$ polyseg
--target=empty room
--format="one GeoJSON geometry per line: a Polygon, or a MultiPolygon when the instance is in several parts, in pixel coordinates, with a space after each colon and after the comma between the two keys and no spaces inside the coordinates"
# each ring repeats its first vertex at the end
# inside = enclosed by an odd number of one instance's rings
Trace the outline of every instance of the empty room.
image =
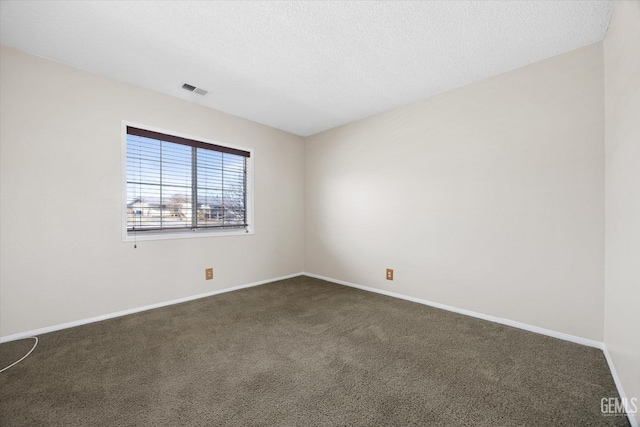
{"type": "Polygon", "coordinates": [[[640,419],[640,0],[386,1],[0,1],[0,426],[639,426],[640,419]]]}

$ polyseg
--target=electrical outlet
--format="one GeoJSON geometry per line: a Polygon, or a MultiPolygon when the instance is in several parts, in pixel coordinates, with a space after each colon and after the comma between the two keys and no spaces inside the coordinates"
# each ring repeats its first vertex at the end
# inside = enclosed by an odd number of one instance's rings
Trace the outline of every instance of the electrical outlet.
{"type": "Polygon", "coordinates": [[[393,269],[386,269],[386,279],[392,281],[393,279],[393,269]]]}
{"type": "Polygon", "coordinates": [[[213,268],[207,268],[205,271],[205,279],[207,280],[209,280],[213,279],[213,268]]]}

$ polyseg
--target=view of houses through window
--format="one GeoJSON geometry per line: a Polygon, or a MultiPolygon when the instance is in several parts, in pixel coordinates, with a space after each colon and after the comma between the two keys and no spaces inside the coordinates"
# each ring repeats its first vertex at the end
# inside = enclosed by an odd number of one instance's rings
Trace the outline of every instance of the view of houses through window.
{"type": "Polygon", "coordinates": [[[204,148],[194,146],[131,134],[127,133],[127,231],[173,231],[181,229],[220,228],[244,227],[246,223],[246,156],[204,148]]]}

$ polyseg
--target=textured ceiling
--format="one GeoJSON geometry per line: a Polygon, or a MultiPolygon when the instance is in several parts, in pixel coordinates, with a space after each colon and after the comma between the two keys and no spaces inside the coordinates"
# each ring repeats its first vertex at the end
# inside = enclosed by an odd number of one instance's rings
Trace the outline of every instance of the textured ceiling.
{"type": "Polygon", "coordinates": [[[304,136],[350,122],[561,53],[603,40],[613,7],[611,1],[516,1],[340,2],[318,1],[301,2],[83,1],[4,1],[0,2],[0,42],[5,45],[151,89],[304,136]],[[210,91],[206,98],[186,92],[180,86],[186,82],[210,91]]]}

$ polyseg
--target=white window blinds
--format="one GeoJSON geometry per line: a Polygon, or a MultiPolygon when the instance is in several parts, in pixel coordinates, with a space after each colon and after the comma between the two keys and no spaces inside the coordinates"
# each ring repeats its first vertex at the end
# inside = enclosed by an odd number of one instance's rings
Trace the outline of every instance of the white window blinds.
{"type": "Polygon", "coordinates": [[[127,183],[127,232],[167,232],[183,230],[239,228],[247,227],[247,161],[250,152],[127,126],[127,163],[126,167],[127,183]]]}

